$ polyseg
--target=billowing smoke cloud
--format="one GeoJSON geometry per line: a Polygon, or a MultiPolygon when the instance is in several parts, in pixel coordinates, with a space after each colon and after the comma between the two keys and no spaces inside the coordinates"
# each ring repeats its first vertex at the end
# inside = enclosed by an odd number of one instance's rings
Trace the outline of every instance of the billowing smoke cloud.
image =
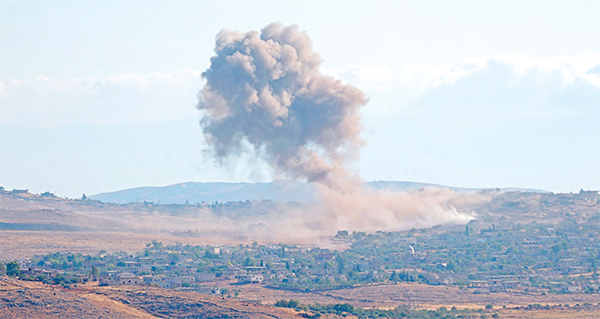
{"type": "MultiPolygon", "coordinates": [[[[387,229],[399,229],[418,226],[424,227],[446,222],[468,220],[469,216],[457,212],[446,204],[450,196],[380,192],[365,188],[357,177],[346,169],[346,163],[357,158],[362,142],[359,109],[368,102],[363,91],[319,72],[321,58],[313,51],[310,38],[296,26],[284,26],[273,22],[259,32],[253,31],[245,33],[223,30],[217,36],[215,52],[210,68],[202,74],[207,83],[199,95],[198,109],[205,113],[201,122],[208,144],[215,158],[221,160],[243,153],[245,145],[249,145],[270,164],[278,178],[305,181],[318,184],[323,202],[319,216],[330,228],[351,227],[358,230],[387,229]]],[[[301,218],[314,227],[322,228],[324,223],[312,222],[301,218]]]]}
{"type": "Polygon", "coordinates": [[[319,55],[313,52],[310,38],[295,26],[284,26],[277,24],[270,24],[259,32],[240,33],[224,30],[218,34],[216,44],[216,56],[212,58],[210,68],[203,73],[206,84],[200,95],[199,109],[208,111],[202,122],[202,126],[216,157],[221,159],[242,151],[244,142],[249,142],[257,152],[262,154],[280,177],[325,183],[331,182],[335,171],[347,160],[355,157],[362,142],[360,136],[361,131],[359,109],[368,102],[363,92],[352,86],[344,84],[334,78],[321,74],[319,69],[321,62],[319,55]]]}

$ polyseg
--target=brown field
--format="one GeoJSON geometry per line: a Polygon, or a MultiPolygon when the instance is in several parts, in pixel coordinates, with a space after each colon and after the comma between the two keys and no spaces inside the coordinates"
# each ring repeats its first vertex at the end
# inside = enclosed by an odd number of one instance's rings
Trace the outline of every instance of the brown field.
{"type": "MultiPolygon", "coordinates": [[[[278,299],[295,298],[305,303],[334,303],[347,302],[359,306],[375,306],[387,308],[401,304],[422,308],[436,309],[443,306],[449,308],[453,305],[473,309],[480,309],[485,304],[506,301],[520,302],[503,309],[498,303],[492,310],[486,310],[483,315],[489,319],[491,312],[499,313],[500,318],[578,318],[585,319],[600,318],[600,307],[594,306],[573,308],[575,303],[597,301],[597,296],[573,295],[562,295],[542,298],[533,296],[510,300],[512,296],[491,294],[486,296],[461,293],[455,299],[456,291],[415,284],[374,286],[323,293],[297,293],[270,290],[256,285],[234,286],[221,282],[230,289],[240,289],[242,293],[236,298],[227,298],[175,290],[135,286],[99,287],[94,284],[84,284],[72,289],[65,289],[36,282],[25,282],[0,276],[0,318],[175,318],[302,318],[301,314],[289,309],[277,308],[252,301],[263,298],[268,304],[278,299]],[[520,307],[527,303],[550,303],[554,301],[571,304],[571,308],[565,307],[550,309],[528,309],[520,307]],[[386,299],[392,295],[404,296],[390,300],[386,299]],[[377,300],[369,299],[371,295],[381,296],[377,300]],[[429,303],[417,304],[421,300],[429,303]],[[436,301],[432,298],[443,298],[436,301]],[[433,293],[428,298],[428,292],[433,293]]],[[[336,318],[330,315],[321,318],[336,318]]]]}
{"type": "Polygon", "coordinates": [[[76,289],[63,289],[39,283],[21,281],[4,278],[0,280],[0,318],[134,318],[146,319],[153,318],[299,318],[296,312],[291,310],[264,306],[241,300],[225,299],[194,293],[146,287],[99,287],[91,284],[81,285],[76,289]]]}
{"type": "Polygon", "coordinates": [[[400,305],[406,305],[419,308],[434,309],[441,307],[451,307],[476,309],[491,304],[498,308],[505,306],[512,308],[536,304],[546,305],[567,304],[572,305],[590,303],[597,305],[600,301],[599,295],[587,294],[559,294],[543,295],[502,293],[474,294],[472,289],[462,289],[454,287],[439,286],[411,283],[373,285],[347,289],[343,289],[318,292],[296,292],[270,289],[260,285],[247,285],[237,286],[233,289],[240,289],[239,298],[256,299],[263,300],[267,305],[281,299],[297,299],[305,303],[346,303],[365,308],[393,308],[400,305]]]}
{"type": "Polygon", "coordinates": [[[501,318],[526,319],[567,319],[565,318],[574,319],[595,319],[600,318],[600,312],[598,309],[594,310],[586,310],[562,309],[540,310],[534,310],[502,309],[499,313],[501,318]]]}
{"type": "Polygon", "coordinates": [[[75,232],[63,231],[29,231],[1,230],[0,235],[0,259],[7,260],[29,258],[35,255],[59,252],[68,252],[95,255],[101,250],[111,252],[124,251],[130,253],[140,252],[147,244],[156,239],[166,244],[174,244],[178,242],[191,245],[212,244],[236,244],[225,239],[213,238],[174,237],[168,234],[156,233],[108,232],[93,232],[79,231],[75,232]]]}
{"type": "MultiPolygon", "coordinates": [[[[110,253],[124,251],[131,254],[142,251],[145,246],[155,239],[167,245],[179,243],[193,245],[228,245],[249,244],[249,242],[224,238],[219,236],[209,237],[190,237],[174,236],[166,232],[155,233],[145,232],[112,232],[90,231],[34,231],[12,230],[0,230],[0,260],[6,261],[30,258],[37,255],[60,252],[80,253],[86,255],[96,255],[99,251],[104,250],[110,253]]],[[[317,246],[333,249],[346,249],[346,244],[323,242],[317,246]]],[[[301,245],[316,246],[308,240],[306,243],[297,243],[301,245]]],[[[261,243],[270,243],[267,241],[257,241],[261,243]]]]}

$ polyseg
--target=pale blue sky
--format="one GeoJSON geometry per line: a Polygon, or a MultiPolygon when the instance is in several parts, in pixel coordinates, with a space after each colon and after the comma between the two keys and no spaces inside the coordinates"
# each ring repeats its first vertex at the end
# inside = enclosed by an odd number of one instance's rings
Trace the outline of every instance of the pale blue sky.
{"type": "Polygon", "coordinates": [[[0,185],[9,188],[28,188],[34,192],[51,191],[71,197],[144,185],[163,185],[187,181],[270,181],[269,173],[250,156],[229,167],[219,168],[202,156],[202,138],[195,107],[196,93],[202,86],[200,75],[209,65],[217,32],[223,28],[245,31],[258,30],[273,21],[296,25],[308,33],[323,60],[323,71],[361,88],[372,100],[363,110],[366,144],[355,166],[366,180],[407,180],[470,187],[524,187],[563,191],[600,188],[600,25],[598,1],[285,1],[1,1],[0,11],[0,185]]]}

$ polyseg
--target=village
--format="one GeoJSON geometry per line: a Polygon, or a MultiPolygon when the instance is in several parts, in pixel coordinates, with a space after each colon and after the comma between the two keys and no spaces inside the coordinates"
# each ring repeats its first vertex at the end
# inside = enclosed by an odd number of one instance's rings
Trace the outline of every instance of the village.
{"type": "MultiPolygon", "coordinates": [[[[378,232],[369,234],[342,230],[333,236],[320,239],[324,242],[347,245],[348,249],[332,250],[313,245],[259,244],[211,246],[205,245],[164,245],[156,240],[147,244],[144,250],[136,254],[99,252],[95,255],[55,253],[7,263],[6,274],[26,279],[55,284],[70,285],[91,281],[104,285],[144,285],[212,294],[232,294],[238,285],[263,285],[269,288],[299,291],[324,290],[388,282],[415,282],[432,285],[449,285],[471,290],[475,294],[506,292],[537,294],[562,293],[599,293],[600,215],[591,211],[578,212],[561,212],[559,218],[546,212],[548,220],[561,220],[554,223],[526,222],[513,218],[519,214],[497,216],[490,213],[465,225],[450,225],[396,232],[378,232]]],[[[598,196],[595,191],[586,196],[598,196]]],[[[575,200],[583,194],[573,194],[575,200]]]]}

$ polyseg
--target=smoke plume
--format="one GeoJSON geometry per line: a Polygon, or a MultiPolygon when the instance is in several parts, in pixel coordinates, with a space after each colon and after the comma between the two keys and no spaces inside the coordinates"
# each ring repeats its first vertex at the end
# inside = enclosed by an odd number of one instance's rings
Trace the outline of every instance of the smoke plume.
{"type": "Polygon", "coordinates": [[[242,33],[223,29],[216,38],[215,56],[211,58],[211,65],[202,75],[207,82],[199,95],[198,109],[204,113],[201,123],[212,155],[220,161],[241,155],[249,144],[255,153],[262,157],[274,171],[276,178],[314,183],[318,186],[323,204],[319,210],[320,224],[306,220],[313,228],[325,224],[334,229],[338,227],[352,227],[357,230],[386,229],[399,229],[417,226],[424,227],[451,221],[468,221],[469,216],[457,212],[446,204],[453,195],[425,194],[390,193],[367,189],[357,175],[347,169],[347,162],[357,159],[363,142],[360,136],[362,129],[359,109],[369,101],[362,91],[320,72],[321,57],[313,51],[311,39],[296,26],[284,26],[274,22],[261,30],[242,33]]]}
{"type": "Polygon", "coordinates": [[[272,23],[259,32],[240,33],[224,30],[219,33],[216,42],[216,56],[211,59],[211,67],[201,75],[206,79],[206,84],[201,93],[198,108],[208,112],[202,121],[202,126],[216,157],[221,159],[240,152],[244,141],[250,143],[257,153],[261,153],[280,177],[315,182],[327,183],[333,179],[332,175],[347,159],[355,157],[361,144],[359,108],[367,103],[363,91],[320,73],[321,58],[313,51],[310,38],[295,26],[284,26],[272,23]]]}

